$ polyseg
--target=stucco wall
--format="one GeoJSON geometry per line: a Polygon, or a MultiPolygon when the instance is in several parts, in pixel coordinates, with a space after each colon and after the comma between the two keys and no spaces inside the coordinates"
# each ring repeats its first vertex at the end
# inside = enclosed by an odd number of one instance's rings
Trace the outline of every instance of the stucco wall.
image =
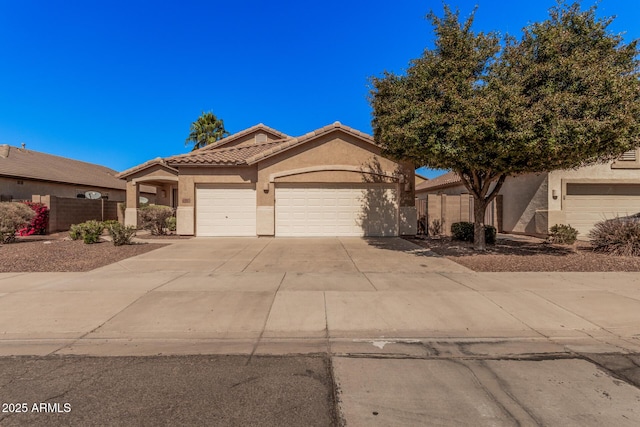
{"type": "Polygon", "coordinates": [[[597,179],[600,182],[632,182],[636,183],[640,181],[640,169],[612,169],[610,164],[598,164],[584,167],[576,170],[568,170],[554,171],[549,173],[549,184],[548,205],[550,211],[560,211],[562,208],[563,197],[565,193],[567,182],[592,182],[597,179]],[[557,198],[553,199],[553,190],[556,191],[557,198]]]}
{"type": "Polygon", "coordinates": [[[274,141],[282,138],[268,132],[264,130],[256,130],[252,132],[227,143],[221,146],[221,148],[229,148],[237,146],[244,146],[256,144],[256,134],[265,134],[268,142],[274,141]]]}
{"type": "MultiPolygon", "coordinates": [[[[258,189],[262,189],[265,184],[269,184],[269,193],[259,192],[257,201],[259,206],[273,206],[275,198],[274,186],[271,177],[290,171],[303,170],[299,173],[276,178],[273,182],[351,182],[355,183],[370,182],[390,182],[389,178],[361,172],[371,170],[385,174],[393,175],[398,172],[400,168],[396,162],[380,156],[380,149],[343,132],[333,132],[318,139],[294,148],[260,162],[258,166],[258,189]],[[334,170],[324,171],[303,171],[317,167],[338,167],[349,166],[355,169],[350,171],[338,171],[334,170]]],[[[411,186],[409,197],[401,195],[400,206],[413,206],[413,186],[411,186]]],[[[401,170],[407,177],[407,181],[414,181],[414,172],[411,167],[401,170]]]]}
{"type": "Polygon", "coordinates": [[[416,192],[416,198],[421,199],[427,199],[428,194],[437,194],[454,195],[458,195],[468,193],[467,189],[464,185],[460,184],[455,186],[431,191],[426,191],[416,192]]]}
{"type": "Polygon", "coordinates": [[[507,177],[500,191],[503,196],[503,205],[502,209],[503,219],[503,230],[507,232],[534,234],[543,233],[547,230],[538,230],[536,226],[536,211],[545,211],[548,209],[547,186],[547,174],[527,174],[515,177],[507,177]]]}
{"type": "Polygon", "coordinates": [[[122,189],[108,189],[92,186],[44,182],[26,179],[20,179],[0,177],[0,193],[4,199],[10,195],[13,199],[30,200],[33,195],[54,195],[59,197],[72,198],[76,198],[78,193],[83,193],[87,191],[98,191],[104,195],[108,195],[109,200],[116,201],[124,201],[125,197],[124,184],[122,189]],[[19,180],[23,184],[18,184],[19,180]]]}

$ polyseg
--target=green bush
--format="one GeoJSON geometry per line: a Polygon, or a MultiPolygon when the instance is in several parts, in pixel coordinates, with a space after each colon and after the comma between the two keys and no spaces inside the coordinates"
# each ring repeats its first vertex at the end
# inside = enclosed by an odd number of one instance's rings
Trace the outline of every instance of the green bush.
{"type": "Polygon", "coordinates": [[[17,231],[27,226],[37,214],[31,208],[23,203],[17,202],[0,202],[0,243],[10,243],[15,241],[17,231]]]}
{"type": "Polygon", "coordinates": [[[69,233],[69,237],[73,240],[77,240],[82,238],[83,230],[83,224],[73,224],[70,226],[69,233]]]}
{"type": "Polygon", "coordinates": [[[156,235],[162,235],[166,234],[167,224],[166,220],[174,215],[174,211],[172,207],[157,205],[151,205],[140,208],[139,212],[142,228],[151,231],[151,234],[156,235]]]}
{"type": "Polygon", "coordinates": [[[125,226],[121,224],[117,221],[116,221],[107,226],[109,234],[111,235],[114,246],[128,245],[132,244],[132,239],[136,234],[136,228],[132,226],[125,226]]]}
{"type": "Polygon", "coordinates": [[[640,221],[636,220],[619,218],[598,222],[590,232],[588,236],[592,245],[594,250],[620,256],[640,256],[640,221]]]}
{"type": "Polygon", "coordinates": [[[452,239],[457,240],[473,242],[474,238],[474,223],[466,222],[458,222],[452,224],[451,227],[452,239]]]}
{"type": "Polygon", "coordinates": [[[556,224],[550,228],[549,233],[549,237],[548,239],[550,243],[563,244],[572,244],[577,240],[578,231],[574,228],[569,225],[560,224],[556,224]]]}
{"type": "MultiPolygon", "coordinates": [[[[452,238],[455,240],[459,240],[463,241],[472,242],[474,241],[474,223],[468,222],[459,222],[451,224],[451,228],[452,238]]],[[[496,228],[489,225],[484,225],[485,239],[485,244],[496,244],[496,228]]]]}
{"type": "Polygon", "coordinates": [[[103,221],[104,228],[108,230],[112,225],[119,224],[119,221],[117,220],[105,220],[107,221],[103,221]]]}
{"type": "Polygon", "coordinates": [[[91,220],[84,223],[84,228],[82,237],[84,244],[93,244],[98,242],[105,228],[102,222],[94,220],[91,220]]]}
{"type": "Polygon", "coordinates": [[[485,240],[486,244],[490,244],[492,245],[496,243],[497,233],[497,231],[495,227],[490,225],[485,225],[485,240]]]}
{"type": "Polygon", "coordinates": [[[70,226],[69,235],[72,240],[77,240],[81,238],[85,244],[90,244],[97,243],[104,230],[105,226],[102,222],[94,220],[90,220],[80,224],[70,226]]]}
{"type": "Polygon", "coordinates": [[[176,217],[174,216],[170,216],[172,217],[167,218],[165,222],[166,224],[167,229],[170,231],[176,231],[177,223],[176,217]]]}

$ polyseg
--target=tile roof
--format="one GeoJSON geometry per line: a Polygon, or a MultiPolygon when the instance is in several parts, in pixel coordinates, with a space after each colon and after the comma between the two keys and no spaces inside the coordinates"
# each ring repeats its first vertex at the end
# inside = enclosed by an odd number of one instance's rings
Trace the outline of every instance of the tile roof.
{"type": "Polygon", "coordinates": [[[415,191],[418,192],[430,191],[438,189],[460,185],[463,183],[459,175],[455,172],[451,171],[437,177],[433,179],[423,182],[416,186],[415,191]]]}
{"type": "Polygon", "coordinates": [[[190,165],[227,165],[232,166],[249,164],[246,160],[283,143],[283,140],[260,144],[213,149],[208,150],[202,149],[186,154],[171,157],[166,159],[166,163],[171,166],[190,165]]]}
{"type": "Polygon", "coordinates": [[[272,134],[276,136],[281,139],[285,139],[289,138],[289,136],[275,129],[271,128],[261,123],[258,124],[253,126],[231,135],[227,137],[206,146],[196,151],[205,150],[212,150],[223,146],[235,140],[251,133],[255,131],[261,130],[272,134]]]}
{"type": "Polygon", "coordinates": [[[124,178],[137,172],[145,169],[148,167],[155,165],[161,165],[177,174],[179,172],[173,168],[166,164],[165,160],[159,157],[156,158],[121,172],[115,176],[119,178],[124,178]]]}
{"type": "Polygon", "coordinates": [[[247,160],[247,164],[252,164],[270,157],[295,146],[300,145],[310,140],[338,129],[362,139],[366,140],[372,144],[377,145],[372,136],[341,124],[342,123],[336,121],[332,124],[323,127],[296,138],[290,138],[267,150],[262,151],[247,160]]]}
{"type": "Polygon", "coordinates": [[[113,189],[125,190],[126,182],[116,177],[117,172],[107,167],[26,149],[7,145],[0,145],[0,176],[4,176],[64,183],[113,189]]]}
{"type": "MultiPolygon", "coordinates": [[[[338,129],[374,144],[373,138],[369,135],[336,122],[296,138],[286,136],[282,139],[254,145],[241,145],[228,148],[220,147],[216,148],[213,144],[203,148],[186,154],[170,157],[165,160],[167,165],[171,166],[190,165],[219,165],[232,166],[253,164],[291,148],[338,129]]],[[[261,124],[250,128],[250,132],[258,129],[270,129],[261,124]]],[[[241,134],[246,135],[249,130],[238,133],[228,138],[234,137],[241,134]]],[[[120,176],[130,173],[126,171],[120,176]]]]}

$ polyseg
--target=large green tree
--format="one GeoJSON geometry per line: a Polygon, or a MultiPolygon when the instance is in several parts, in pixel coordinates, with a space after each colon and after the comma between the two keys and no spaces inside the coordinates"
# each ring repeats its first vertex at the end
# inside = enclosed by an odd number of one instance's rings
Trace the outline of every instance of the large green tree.
{"type": "Polygon", "coordinates": [[[217,118],[213,112],[209,111],[210,112],[204,112],[199,116],[197,120],[190,125],[190,132],[188,137],[186,138],[185,145],[194,144],[192,151],[199,149],[217,141],[229,135],[229,133],[225,130],[223,120],[217,118]]]}
{"type": "Polygon", "coordinates": [[[456,171],[474,199],[475,249],[485,251],[484,226],[485,209],[498,193],[507,176],[572,168],[613,159],[625,151],[640,145],[640,90],[636,41],[624,45],[621,37],[607,30],[612,19],[597,19],[595,6],[583,12],[579,3],[566,4],[560,1],[550,12],[548,20],[527,26],[520,41],[510,37],[502,39],[495,33],[477,33],[472,30],[473,14],[464,22],[460,22],[458,13],[445,6],[443,18],[431,12],[428,17],[435,29],[435,46],[411,62],[405,76],[388,73],[373,79],[370,100],[373,110],[374,136],[388,154],[425,166],[456,171]]]}

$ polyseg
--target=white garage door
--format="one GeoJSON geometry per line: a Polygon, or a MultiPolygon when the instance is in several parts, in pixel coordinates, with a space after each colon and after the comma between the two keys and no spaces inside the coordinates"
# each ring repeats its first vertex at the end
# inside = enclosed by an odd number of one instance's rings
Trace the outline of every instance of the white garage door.
{"type": "Polygon", "coordinates": [[[256,236],[256,195],[255,188],[249,187],[226,187],[201,185],[196,187],[196,236],[256,236]]]}
{"type": "Polygon", "coordinates": [[[605,219],[611,219],[617,216],[626,216],[640,212],[640,184],[567,184],[567,194],[563,202],[566,216],[566,222],[579,231],[579,237],[586,238],[589,232],[593,228],[594,224],[605,219]]]}
{"type": "Polygon", "coordinates": [[[398,208],[395,184],[293,184],[276,186],[276,236],[398,236],[398,221],[397,216],[398,208]]]}

